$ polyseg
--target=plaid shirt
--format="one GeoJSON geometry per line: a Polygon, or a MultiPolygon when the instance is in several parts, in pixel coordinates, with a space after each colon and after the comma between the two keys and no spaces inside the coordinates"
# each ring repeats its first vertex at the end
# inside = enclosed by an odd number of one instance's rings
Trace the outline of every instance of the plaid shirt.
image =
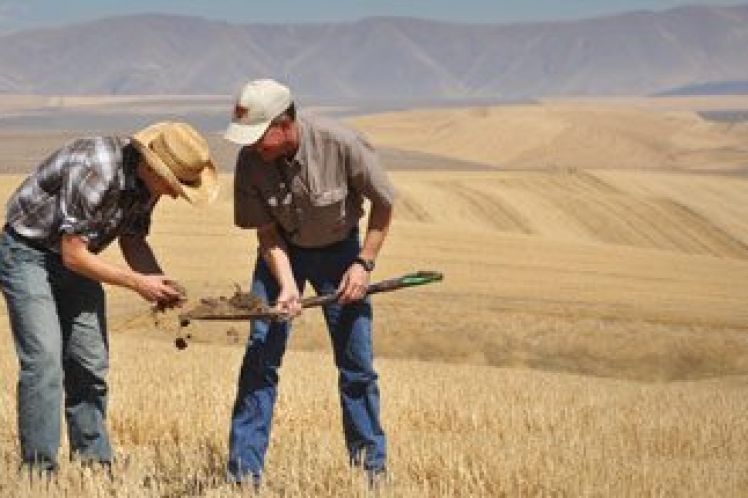
{"type": "Polygon", "coordinates": [[[127,139],[111,137],[95,137],[76,140],[55,152],[38,167],[35,173],[28,177],[10,198],[6,207],[6,222],[15,232],[34,244],[59,253],[62,234],[78,235],[87,240],[89,251],[100,252],[119,235],[144,235],[148,233],[153,205],[150,200],[150,192],[136,174],[139,155],[127,139]]]}

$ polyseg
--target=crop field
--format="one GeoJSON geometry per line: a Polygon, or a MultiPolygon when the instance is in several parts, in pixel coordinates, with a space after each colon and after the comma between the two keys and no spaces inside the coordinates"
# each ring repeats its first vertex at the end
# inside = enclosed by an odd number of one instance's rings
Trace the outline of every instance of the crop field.
{"type": "MultiPolygon", "coordinates": [[[[261,496],[571,496],[745,496],[748,485],[748,187],[748,177],[720,170],[528,168],[516,169],[392,171],[400,195],[393,226],[373,278],[379,280],[418,270],[442,270],[446,279],[438,284],[375,296],[375,355],[381,384],[383,421],[389,440],[389,479],[372,492],[361,475],[347,466],[337,395],[337,377],[320,311],[308,310],[297,320],[281,373],[280,393],[261,496]]],[[[132,293],[108,287],[111,358],[109,423],[116,456],[112,477],[67,461],[67,443],[62,443],[60,473],[49,483],[19,477],[15,405],[16,360],[6,317],[0,318],[0,496],[237,496],[251,492],[225,484],[228,424],[249,324],[240,322],[191,323],[189,348],[176,350],[177,316],[163,314],[156,325],[146,303],[132,293]]],[[[232,294],[235,283],[245,287],[257,252],[253,233],[232,227],[231,175],[222,175],[223,191],[217,203],[202,211],[166,198],[156,209],[150,240],[167,273],[186,285],[191,299],[232,294]]],[[[0,197],[5,199],[22,178],[16,174],[0,176],[0,197]]],[[[104,257],[122,263],[115,247],[104,257]]]]}
{"type": "MultiPolygon", "coordinates": [[[[748,427],[745,377],[665,383],[646,383],[546,371],[386,359],[380,359],[378,365],[383,396],[383,418],[389,439],[391,479],[378,496],[741,496],[748,483],[748,427]]],[[[0,363],[2,377],[0,451],[0,496],[238,496],[237,490],[224,483],[227,427],[241,348],[197,343],[178,353],[169,342],[113,334],[112,393],[109,422],[117,448],[114,480],[64,461],[57,481],[48,486],[16,477],[17,453],[14,430],[12,354],[3,340],[0,363]]],[[[336,376],[329,354],[293,351],[286,354],[263,496],[369,496],[362,477],[347,468],[336,395],[336,376]]]]}

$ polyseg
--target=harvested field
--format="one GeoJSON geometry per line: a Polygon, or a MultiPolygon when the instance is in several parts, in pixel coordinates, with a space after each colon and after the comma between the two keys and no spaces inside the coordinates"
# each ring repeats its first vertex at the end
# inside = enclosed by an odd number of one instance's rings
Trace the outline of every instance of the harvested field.
{"type": "Polygon", "coordinates": [[[748,124],[709,122],[691,110],[662,110],[610,104],[594,106],[562,102],[537,105],[460,109],[432,109],[358,117],[350,120],[380,145],[450,157],[508,168],[531,169],[542,168],[679,169],[720,171],[743,170],[748,166],[748,124]]]}
{"type": "MultiPolygon", "coordinates": [[[[615,169],[600,158],[599,168],[564,167],[504,170],[468,162],[473,159],[454,148],[454,163],[439,151],[391,152],[392,175],[400,193],[394,225],[373,277],[383,279],[420,269],[444,271],[445,282],[375,296],[375,345],[383,399],[383,421],[389,434],[391,480],[379,496],[743,496],[748,486],[748,423],[744,423],[748,386],[748,177],[732,174],[736,165],[717,153],[708,168],[615,169]]],[[[6,318],[0,322],[0,496],[238,496],[237,490],[224,484],[228,420],[248,325],[241,322],[191,323],[189,348],[175,349],[176,316],[165,315],[156,328],[146,304],[131,293],[109,287],[112,363],[110,424],[118,458],[114,482],[64,461],[58,481],[46,488],[18,478],[14,387],[17,366],[6,318]]],[[[297,321],[285,361],[263,496],[368,496],[360,476],[346,468],[329,338],[318,310],[308,310],[297,321]]],[[[202,212],[167,198],[157,208],[150,239],[168,274],[184,284],[192,298],[232,294],[234,282],[246,286],[257,247],[253,235],[232,226],[231,175],[223,174],[220,201],[202,212]]],[[[65,134],[0,137],[0,159],[22,162],[65,134]]],[[[22,177],[0,176],[0,197],[6,198],[22,177]]],[[[224,148],[222,163],[230,169],[232,151],[224,148]]],[[[104,257],[122,262],[115,248],[104,257]]],[[[421,151],[416,145],[402,143],[402,150],[421,151]]]]}
{"type": "MultiPolygon", "coordinates": [[[[389,434],[391,481],[377,496],[405,497],[436,496],[635,496],[656,495],[740,497],[748,484],[746,376],[715,380],[647,384],[518,368],[496,368],[383,359],[378,362],[383,396],[383,419],[389,434]]],[[[110,423],[117,451],[114,482],[68,463],[64,464],[57,483],[47,488],[14,478],[16,455],[12,396],[14,363],[6,341],[0,342],[0,443],[0,496],[119,496],[138,497],[189,496],[228,497],[241,495],[223,481],[228,421],[241,348],[198,343],[176,353],[170,343],[117,334],[113,335],[112,395],[110,423]]],[[[346,468],[331,356],[321,353],[291,352],[286,356],[268,461],[265,496],[369,496],[360,477],[346,468]]]]}
{"type": "MultiPolygon", "coordinates": [[[[402,203],[376,276],[384,278],[419,269],[444,270],[447,280],[438,286],[378,296],[381,354],[487,362],[484,354],[507,339],[546,330],[551,319],[559,331],[588,327],[627,330],[648,338],[653,330],[663,327],[676,335],[705,331],[692,347],[699,350],[699,341],[716,340],[705,332],[711,327],[734,330],[736,335],[748,322],[744,305],[748,288],[741,282],[746,273],[744,213],[748,184],[739,178],[661,173],[608,172],[604,174],[547,172],[441,173],[402,172],[393,174],[401,192],[402,203]],[[457,347],[447,339],[456,323],[470,329],[474,339],[457,347]],[[724,211],[717,208],[713,190],[724,184],[724,195],[734,199],[724,211]],[[484,197],[464,199],[464,190],[482,192],[484,197]],[[568,184],[569,196],[559,195],[563,184],[568,184]],[[440,311],[425,315],[423,305],[440,311]],[[604,204],[602,191],[612,193],[604,204]]],[[[246,279],[255,249],[254,237],[231,226],[229,177],[218,205],[202,213],[167,200],[157,213],[152,238],[170,273],[184,282],[194,295],[231,294],[234,281],[246,279]]],[[[305,349],[327,347],[320,319],[314,312],[299,322],[312,331],[293,338],[305,349]]],[[[114,288],[112,295],[112,315],[115,326],[142,306],[137,298],[114,288]]],[[[224,334],[205,333],[205,340],[225,340],[224,334]]],[[[610,341],[609,336],[599,336],[601,345],[610,341]]],[[[107,257],[119,258],[114,250],[107,257]]]]}

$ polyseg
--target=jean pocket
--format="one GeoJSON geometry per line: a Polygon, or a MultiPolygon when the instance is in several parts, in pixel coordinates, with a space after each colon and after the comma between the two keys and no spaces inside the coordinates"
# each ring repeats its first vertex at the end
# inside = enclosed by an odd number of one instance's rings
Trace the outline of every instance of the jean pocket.
{"type": "Polygon", "coordinates": [[[0,264],[4,268],[10,266],[14,263],[15,259],[14,254],[17,252],[14,250],[18,243],[13,240],[7,233],[3,233],[0,237],[0,264]]]}
{"type": "Polygon", "coordinates": [[[26,263],[40,265],[44,265],[46,252],[29,246],[22,242],[12,239],[6,234],[4,234],[2,243],[0,243],[0,262],[5,270],[6,269],[26,263]]]}

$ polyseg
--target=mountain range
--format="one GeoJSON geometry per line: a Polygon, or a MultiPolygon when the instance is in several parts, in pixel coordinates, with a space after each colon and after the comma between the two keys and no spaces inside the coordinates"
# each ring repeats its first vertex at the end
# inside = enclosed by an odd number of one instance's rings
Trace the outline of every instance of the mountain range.
{"type": "Polygon", "coordinates": [[[0,36],[0,93],[63,94],[227,94],[235,92],[247,78],[273,77],[290,83],[299,95],[339,102],[348,100],[519,99],[551,95],[638,95],[667,92],[672,89],[711,82],[748,80],[748,4],[730,7],[682,7],[659,12],[639,11],[585,20],[513,24],[460,24],[409,18],[368,18],[357,22],[302,24],[241,24],[190,17],[152,14],[109,18],[73,25],[16,32],[0,36]]]}

